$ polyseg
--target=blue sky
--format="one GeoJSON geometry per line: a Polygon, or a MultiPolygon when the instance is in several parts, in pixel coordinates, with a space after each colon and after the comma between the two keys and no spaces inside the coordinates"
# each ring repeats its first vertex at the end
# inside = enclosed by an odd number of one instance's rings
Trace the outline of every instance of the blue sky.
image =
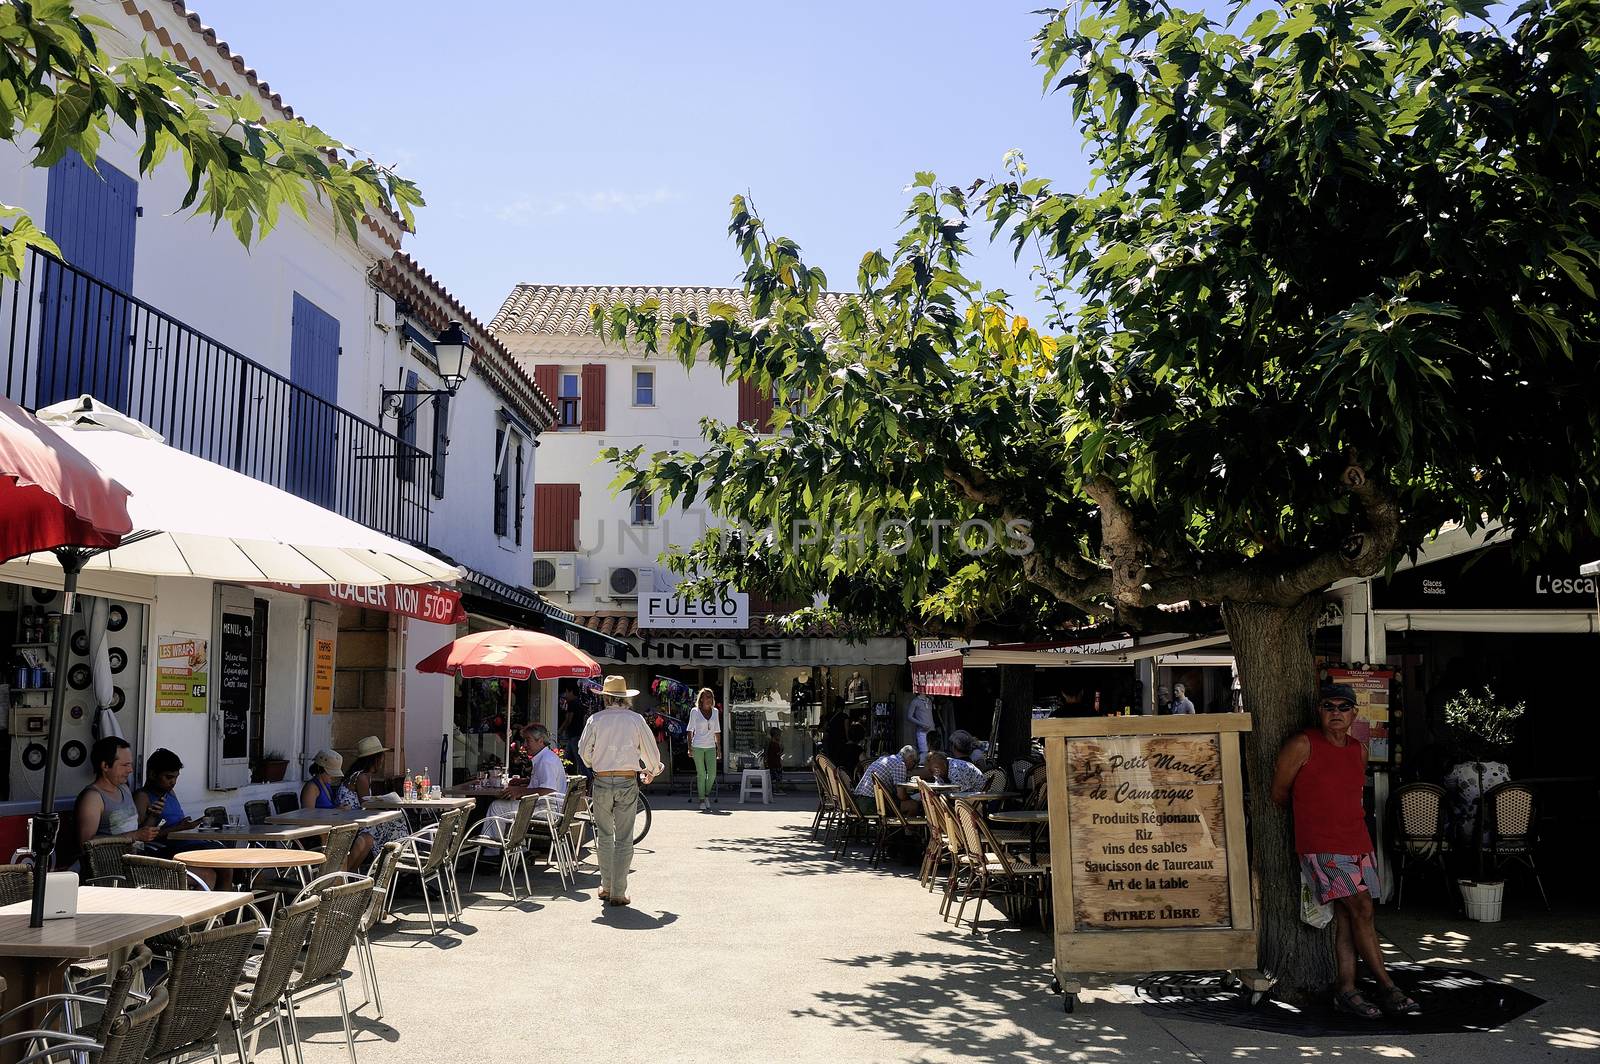
{"type": "MultiPolygon", "coordinates": [[[[773,228],[796,239],[837,288],[853,287],[856,265],[865,250],[892,243],[912,173],[926,169],[960,182],[998,173],[1006,150],[1022,148],[1033,171],[1074,188],[1083,179],[1081,156],[1064,97],[1044,98],[1028,42],[1041,21],[1035,0],[959,4],[942,0],[612,2],[608,4],[319,0],[197,0],[198,11],[302,116],[419,182],[428,200],[409,250],[486,320],[516,282],[730,284],[740,265],[725,232],[730,195],[748,190],[773,228]]],[[[1033,283],[1004,248],[983,252],[980,277],[1013,293],[1023,311],[1034,312],[1033,283]]]]}

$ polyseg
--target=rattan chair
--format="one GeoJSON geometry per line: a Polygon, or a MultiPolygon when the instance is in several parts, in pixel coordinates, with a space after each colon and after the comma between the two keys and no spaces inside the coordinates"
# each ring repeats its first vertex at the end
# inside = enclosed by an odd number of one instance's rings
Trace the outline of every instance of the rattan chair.
{"type": "MultiPolygon", "coordinates": [[[[67,992],[47,995],[22,1004],[0,1015],[0,1029],[4,1029],[26,1013],[35,1013],[28,1025],[36,1031],[58,1032],[86,1039],[96,1044],[105,1044],[110,1036],[112,1024],[123,1012],[131,997],[134,984],[152,961],[153,953],[147,946],[140,945],[133,948],[127,959],[116,971],[98,993],[67,992]],[[99,1018],[92,1031],[86,1031],[82,1017],[84,1005],[100,1007],[99,1018]]],[[[42,1040],[34,1049],[44,1047],[42,1040]]]]}
{"type": "Polygon", "coordinates": [[[826,822],[837,814],[837,800],[829,783],[827,773],[833,766],[832,760],[820,754],[813,759],[812,770],[816,781],[817,797],[817,806],[811,830],[811,838],[817,839],[826,822]]]}
{"type": "Polygon", "coordinates": [[[228,815],[226,806],[220,806],[205,807],[203,814],[205,821],[214,827],[221,827],[226,824],[228,815]]]}
{"type": "Polygon", "coordinates": [[[1435,784],[1418,782],[1404,785],[1396,789],[1390,798],[1390,807],[1394,812],[1393,848],[1398,859],[1396,873],[1396,911],[1402,907],[1405,881],[1410,873],[1420,867],[1437,869],[1443,879],[1447,895],[1451,889],[1451,876],[1447,862],[1448,842],[1444,825],[1446,794],[1443,788],[1435,784]]]}
{"type": "MultiPolygon", "coordinates": [[[[107,1009],[98,1028],[97,1038],[50,1029],[20,1031],[0,1038],[0,1048],[19,1044],[33,1047],[17,1060],[18,1064],[42,1064],[46,1061],[82,1061],[91,1056],[96,1064],[142,1064],[157,1021],[167,1006],[167,991],[159,986],[147,997],[142,997],[129,1008],[107,1009]]],[[[37,1003],[29,1002],[19,1008],[32,1008],[37,1003]]]]}
{"type": "Polygon", "coordinates": [[[291,1064],[289,1049],[291,1044],[285,1019],[284,998],[321,900],[317,895],[298,902],[280,907],[274,916],[264,952],[246,966],[246,983],[234,989],[228,1014],[241,1064],[251,1064],[255,1059],[260,1032],[270,1022],[275,1026],[284,1063],[291,1064]]]}
{"type": "MultiPolygon", "coordinates": [[[[345,963],[355,943],[374,888],[373,879],[346,873],[334,873],[308,884],[307,891],[317,894],[320,900],[297,977],[285,990],[283,998],[289,1022],[290,1035],[298,1049],[299,1038],[296,1011],[297,1003],[330,991],[337,991],[347,1047],[352,1064],[357,1064],[353,1027],[345,984],[345,963]]],[[[465,813],[460,810],[451,810],[445,814],[465,813]]]]}
{"type": "MultiPolygon", "coordinates": [[[[360,830],[360,824],[338,824],[330,828],[321,848],[325,860],[315,868],[311,880],[336,872],[344,871],[351,848],[360,830]]],[[[285,898],[295,896],[303,890],[307,880],[297,875],[275,875],[255,880],[254,890],[263,897],[269,893],[277,898],[285,898]]]]}
{"type": "Polygon", "coordinates": [[[976,901],[971,927],[975,933],[981,906],[992,892],[1019,899],[1030,898],[1043,899],[1047,868],[1011,854],[996,840],[972,804],[958,800],[953,806],[957,833],[961,837],[963,849],[970,859],[965,866],[968,876],[967,890],[957,911],[956,924],[958,928],[968,899],[976,901]]]}
{"type": "Polygon", "coordinates": [[[300,808],[300,801],[299,794],[293,791],[277,792],[272,796],[271,801],[275,813],[282,814],[295,811],[300,808]]]}
{"type": "Polygon", "coordinates": [[[244,803],[244,810],[247,821],[251,824],[258,825],[267,823],[269,817],[273,815],[273,810],[271,805],[267,800],[249,800],[244,803]]]}
{"type": "Polygon", "coordinates": [[[233,990],[238,986],[261,924],[253,919],[230,925],[183,933],[163,983],[170,1002],[157,1023],[146,1055],[151,1064],[199,1053],[220,1058],[219,1032],[231,1005],[233,990]]]}
{"type": "Polygon", "coordinates": [[[486,817],[464,840],[460,850],[462,856],[470,857],[472,862],[468,893],[474,893],[479,861],[486,851],[493,851],[500,856],[500,888],[515,899],[521,897],[516,880],[517,869],[521,869],[528,893],[533,893],[526,857],[530,826],[542,796],[528,795],[521,798],[513,816],[486,817]],[[506,890],[509,876],[510,889],[506,890]]]}
{"type": "Polygon", "coordinates": [[[21,864],[0,865],[0,905],[12,904],[31,900],[32,894],[33,866],[21,864]]]}
{"type": "Polygon", "coordinates": [[[919,873],[919,883],[931,890],[939,866],[950,857],[950,847],[946,837],[947,829],[944,820],[944,803],[938,794],[930,789],[924,779],[917,777],[914,781],[920,797],[927,828],[927,840],[919,873]]]}
{"type": "Polygon", "coordinates": [[[900,807],[899,798],[879,777],[873,776],[874,797],[876,801],[878,830],[873,851],[869,858],[870,865],[886,858],[891,840],[897,836],[906,841],[926,831],[928,822],[924,816],[905,816],[900,807]]]}
{"type": "Polygon", "coordinates": [[[852,838],[858,836],[870,846],[878,826],[878,817],[876,811],[870,814],[862,812],[855,800],[854,792],[847,779],[836,768],[833,777],[835,790],[840,806],[840,812],[834,855],[837,860],[847,856],[852,838]]]}
{"type": "Polygon", "coordinates": [[[984,771],[984,793],[991,794],[1002,794],[1008,789],[1008,783],[1005,771],[1001,769],[995,768],[984,771]]]}
{"type": "Polygon", "coordinates": [[[1486,815],[1487,830],[1484,843],[1484,852],[1497,870],[1510,863],[1524,864],[1533,875],[1546,909],[1550,909],[1549,901],[1536,866],[1534,852],[1538,844],[1537,827],[1538,806],[1536,792],[1526,784],[1510,781],[1495,786],[1484,795],[1483,805],[1486,815]]]}
{"type": "MultiPolygon", "coordinates": [[[[401,840],[402,852],[395,866],[396,876],[415,875],[420,882],[431,934],[436,933],[431,896],[428,889],[430,879],[437,890],[447,926],[453,920],[449,883],[447,877],[457,825],[465,820],[466,810],[452,808],[441,815],[439,821],[401,840]]],[[[394,889],[391,884],[391,903],[394,889]]]]}
{"type": "Polygon", "coordinates": [[[83,885],[105,885],[120,886],[128,883],[124,859],[132,850],[133,842],[129,839],[113,836],[91,838],[83,844],[79,862],[84,872],[83,885]]]}

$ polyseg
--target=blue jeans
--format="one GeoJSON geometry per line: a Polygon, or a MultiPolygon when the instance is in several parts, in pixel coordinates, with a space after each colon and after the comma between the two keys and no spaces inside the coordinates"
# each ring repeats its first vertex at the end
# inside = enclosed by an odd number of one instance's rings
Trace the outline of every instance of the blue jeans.
{"type": "Polygon", "coordinates": [[[626,898],[634,844],[634,825],[638,802],[638,782],[636,776],[596,776],[592,779],[590,800],[595,834],[597,859],[601,874],[601,886],[614,898],[626,898]]]}

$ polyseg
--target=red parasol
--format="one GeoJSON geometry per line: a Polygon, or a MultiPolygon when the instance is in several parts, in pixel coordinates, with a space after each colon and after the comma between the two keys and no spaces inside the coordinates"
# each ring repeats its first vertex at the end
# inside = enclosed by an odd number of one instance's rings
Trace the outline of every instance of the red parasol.
{"type": "Polygon", "coordinates": [[[133,528],[127,509],[128,491],[109,477],[56,433],[15,403],[0,396],[0,515],[0,561],[58,547],[113,548],[133,528]]]}
{"type": "MultiPolygon", "coordinates": [[[[445,674],[474,678],[493,678],[513,680],[595,677],[601,675],[602,669],[589,655],[561,639],[546,634],[517,629],[503,629],[464,636],[439,649],[417,664],[418,672],[445,674]]],[[[510,768],[512,688],[506,683],[506,768],[510,768]]]]}

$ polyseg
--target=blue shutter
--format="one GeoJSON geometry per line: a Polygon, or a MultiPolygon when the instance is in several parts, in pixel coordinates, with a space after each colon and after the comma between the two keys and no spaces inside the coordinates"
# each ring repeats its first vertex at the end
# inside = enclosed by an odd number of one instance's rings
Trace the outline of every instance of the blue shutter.
{"type": "Polygon", "coordinates": [[[440,393],[434,397],[432,460],[432,492],[435,498],[442,499],[445,494],[445,472],[449,438],[449,413],[451,396],[447,393],[440,393]]]}
{"type": "Polygon", "coordinates": [[[336,508],[337,391],[339,348],[339,321],[297,292],[293,299],[291,341],[290,380],[298,387],[291,399],[286,490],[326,508],[336,508]]]}
{"type": "Polygon", "coordinates": [[[44,261],[40,353],[34,406],[45,406],[86,392],[119,409],[127,409],[131,308],[126,297],[133,287],[138,191],[138,182],[102,160],[97,173],[75,152],[70,152],[49,169],[44,227],[77,273],[44,261]]]}
{"type": "MultiPolygon", "coordinates": [[[[412,394],[402,396],[401,412],[398,421],[398,434],[403,442],[411,448],[416,447],[417,431],[417,407],[419,396],[412,394]]],[[[397,474],[401,480],[411,484],[415,478],[415,460],[412,450],[402,448],[396,463],[397,474]]],[[[403,387],[407,392],[415,392],[419,387],[419,375],[414,371],[406,371],[403,387]]]]}

